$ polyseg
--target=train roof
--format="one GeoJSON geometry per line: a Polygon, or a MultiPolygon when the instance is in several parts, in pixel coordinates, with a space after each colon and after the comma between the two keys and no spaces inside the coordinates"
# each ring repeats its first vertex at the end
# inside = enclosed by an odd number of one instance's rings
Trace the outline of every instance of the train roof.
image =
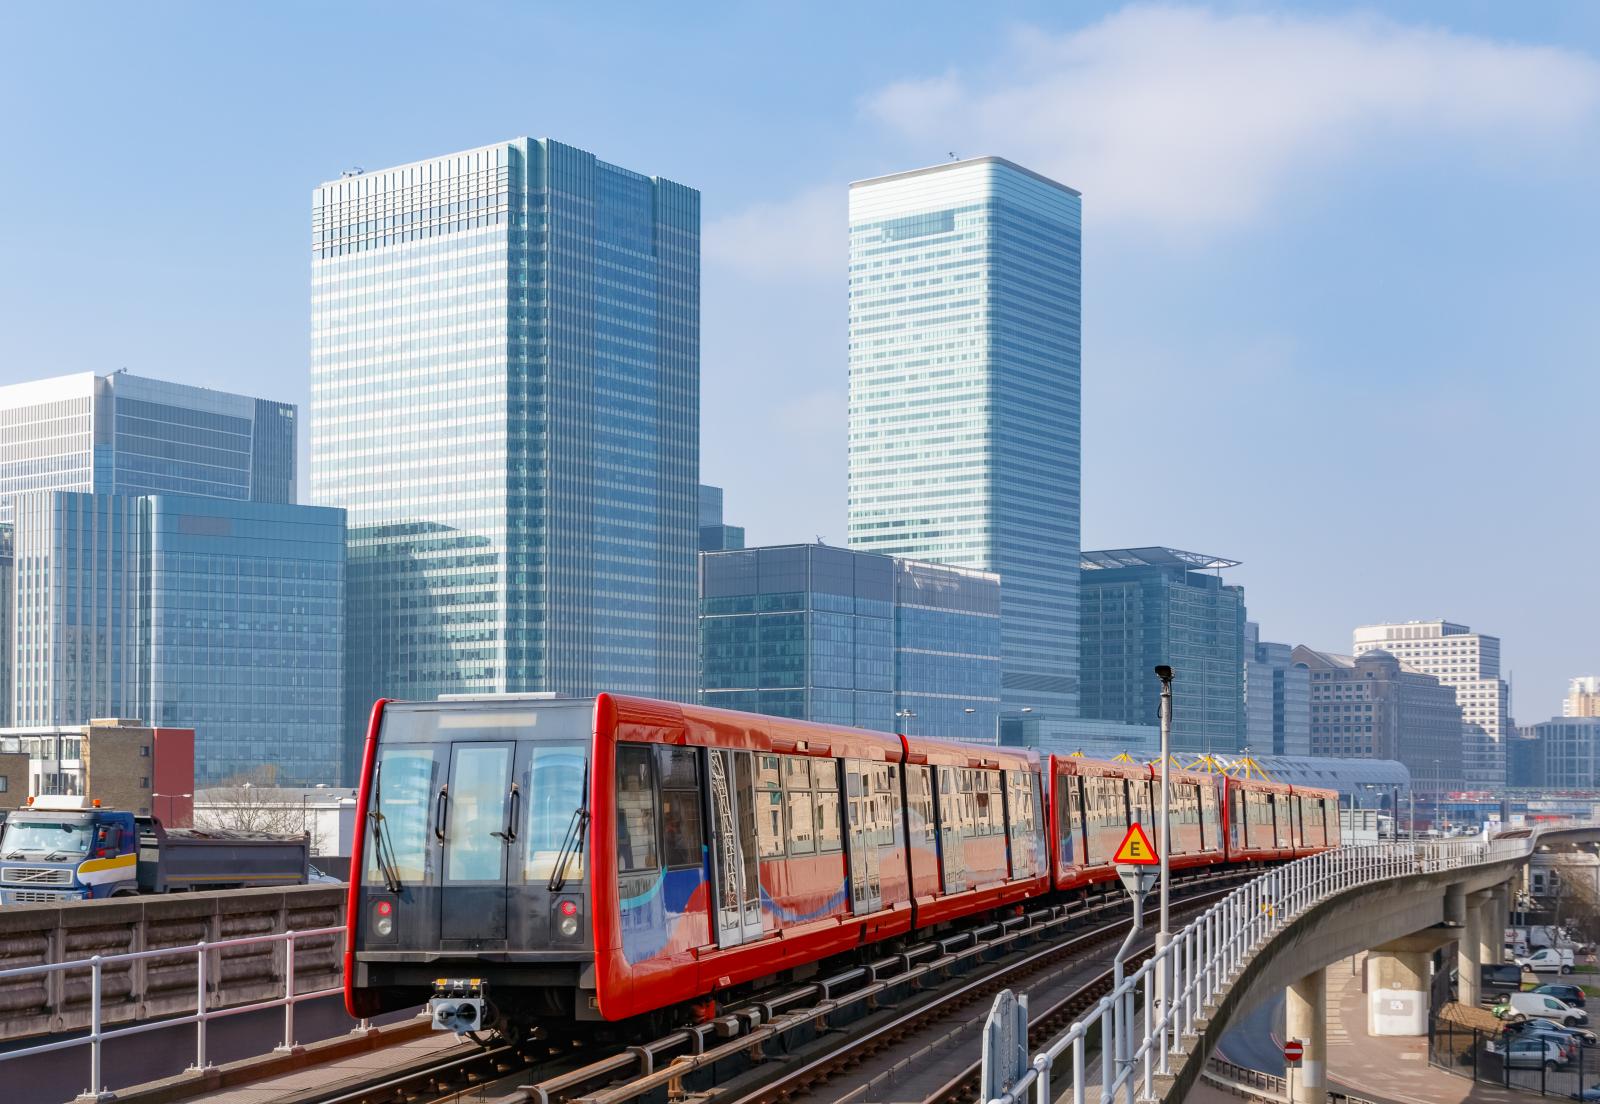
{"type": "Polygon", "coordinates": [[[948,740],[901,735],[907,763],[979,768],[983,767],[1015,770],[1032,769],[1039,763],[1038,753],[1032,749],[1010,746],[966,744],[948,740]]]}
{"type": "Polygon", "coordinates": [[[1149,779],[1152,775],[1152,768],[1147,764],[1100,760],[1084,757],[1051,755],[1053,772],[1083,776],[1104,776],[1134,779],[1149,779]]]}
{"type": "Polygon", "coordinates": [[[696,705],[682,704],[632,696],[601,694],[596,703],[597,722],[614,724],[617,735],[636,740],[736,748],[754,751],[898,762],[902,751],[900,740],[891,734],[696,705]]]}

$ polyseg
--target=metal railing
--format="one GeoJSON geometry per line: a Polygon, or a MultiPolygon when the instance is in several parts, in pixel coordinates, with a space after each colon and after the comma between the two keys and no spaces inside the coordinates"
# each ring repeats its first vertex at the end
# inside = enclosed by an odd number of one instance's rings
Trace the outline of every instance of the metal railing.
{"type": "Polygon", "coordinates": [[[212,1021],[239,1014],[283,1007],[283,1040],[276,1049],[289,1052],[297,1046],[294,1017],[296,1004],[341,993],[342,985],[297,994],[295,975],[297,940],[345,934],[344,925],[201,942],[189,945],[107,955],[56,963],[45,963],[0,970],[0,980],[87,970],[90,974],[90,1008],[87,1034],[2,1052],[0,1063],[43,1053],[83,1046],[90,1048],[90,1096],[106,1094],[102,1062],[103,1044],[109,1040],[191,1024],[195,1025],[195,1060],[189,1070],[208,1070],[207,1025],[212,1021]],[[193,954],[196,964],[195,1013],[166,1017],[125,1027],[107,1029],[102,1022],[102,984],[105,968],[152,959],[173,959],[193,954]],[[213,954],[232,948],[274,943],[285,943],[284,996],[213,1009],[208,1006],[208,964],[213,954]]]}
{"type": "Polygon", "coordinates": [[[1170,1058],[1182,1058],[1182,1041],[1208,1006],[1212,1006],[1256,951],[1313,906],[1348,889],[1392,879],[1527,857],[1537,843],[1535,832],[1526,837],[1493,841],[1451,840],[1344,847],[1291,862],[1267,872],[1220,901],[1142,963],[1067,1032],[1036,1054],[1030,1066],[1007,1092],[988,1104],[1021,1104],[1031,1093],[1038,1104],[1051,1104],[1056,1098],[1051,1082],[1066,1064],[1074,1104],[1089,1100],[1091,1059],[1098,1056],[1099,1101],[1112,1104],[1121,1097],[1128,1104],[1151,1099],[1154,1078],[1170,1073],[1170,1058]],[[1162,989],[1174,995],[1170,1003],[1158,1000],[1162,989]]]}

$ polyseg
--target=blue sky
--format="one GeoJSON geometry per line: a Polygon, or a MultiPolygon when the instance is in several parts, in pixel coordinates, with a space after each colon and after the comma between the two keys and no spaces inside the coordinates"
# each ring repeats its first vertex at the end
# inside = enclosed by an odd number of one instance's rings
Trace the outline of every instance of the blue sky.
{"type": "Polygon", "coordinates": [[[307,402],[309,191],[348,166],[375,168],[524,134],[553,136],[623,165],[699,187],[704,197],[703,477],[726,487],[729,514],[756,542],[844,538],[845,186],[850,180],[966,155],[1004,154],[1082,189],[1085,209],[1084,542],[1090,548],[1161,543],[1229,556],[1266,637],[1348,651],[1351,627],[1366,620],[1450,617],[1503,636],[1519,721],[1550,716],[1570,675],[1600,673],[1600,513],[1594,506],[1600,322],[1600,5],[1467,2],[1376,6],[1008,4],[979,19],[970,4],[606,6],[335,4],[10,6],[0,49],[0,383],[77,370],[130,371],[307,402]]]}

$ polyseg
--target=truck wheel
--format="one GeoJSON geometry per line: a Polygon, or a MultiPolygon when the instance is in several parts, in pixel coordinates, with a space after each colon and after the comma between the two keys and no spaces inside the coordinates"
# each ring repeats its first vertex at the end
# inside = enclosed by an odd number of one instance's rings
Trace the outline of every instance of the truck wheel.
{"type": "Polygon", "coordinates": [[[111,893],[111,898],[125,898],[138,896],[137,891],[129,888],[118,888],[111,893]]]}
{"type": "Polygon", "coordinates": [[[1573,969],[1571,966],[1563,965],[1560,970],[1561,974],[1565,975],[1569,975],[1573,973],[1573,969]]]}

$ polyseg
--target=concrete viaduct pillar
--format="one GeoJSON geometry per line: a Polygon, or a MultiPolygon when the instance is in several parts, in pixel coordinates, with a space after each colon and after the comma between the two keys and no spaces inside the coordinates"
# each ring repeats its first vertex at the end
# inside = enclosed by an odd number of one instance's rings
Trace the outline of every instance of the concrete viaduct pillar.
{"type": "Polygon", "coordinates": [[[1326,1074],[1326,1022],[1327,1002],[1326,969],[1317,969],[1286,989],[1286,1039],[1298,1039],[1304,1045],[1300,1068],[1287,1070],[1288,1097],[1290,1104],[1325,1104],[1327,1097],[1326,1074]]]}
{"type": "Polygon", "coordinates": [[[1372,949],[1367,956],[1368,1031],[1372,1036],[1414,1036],[1426,1034],[1429,984],[1432,948],[1423,948],[1407,937],[1372,949]]]}

